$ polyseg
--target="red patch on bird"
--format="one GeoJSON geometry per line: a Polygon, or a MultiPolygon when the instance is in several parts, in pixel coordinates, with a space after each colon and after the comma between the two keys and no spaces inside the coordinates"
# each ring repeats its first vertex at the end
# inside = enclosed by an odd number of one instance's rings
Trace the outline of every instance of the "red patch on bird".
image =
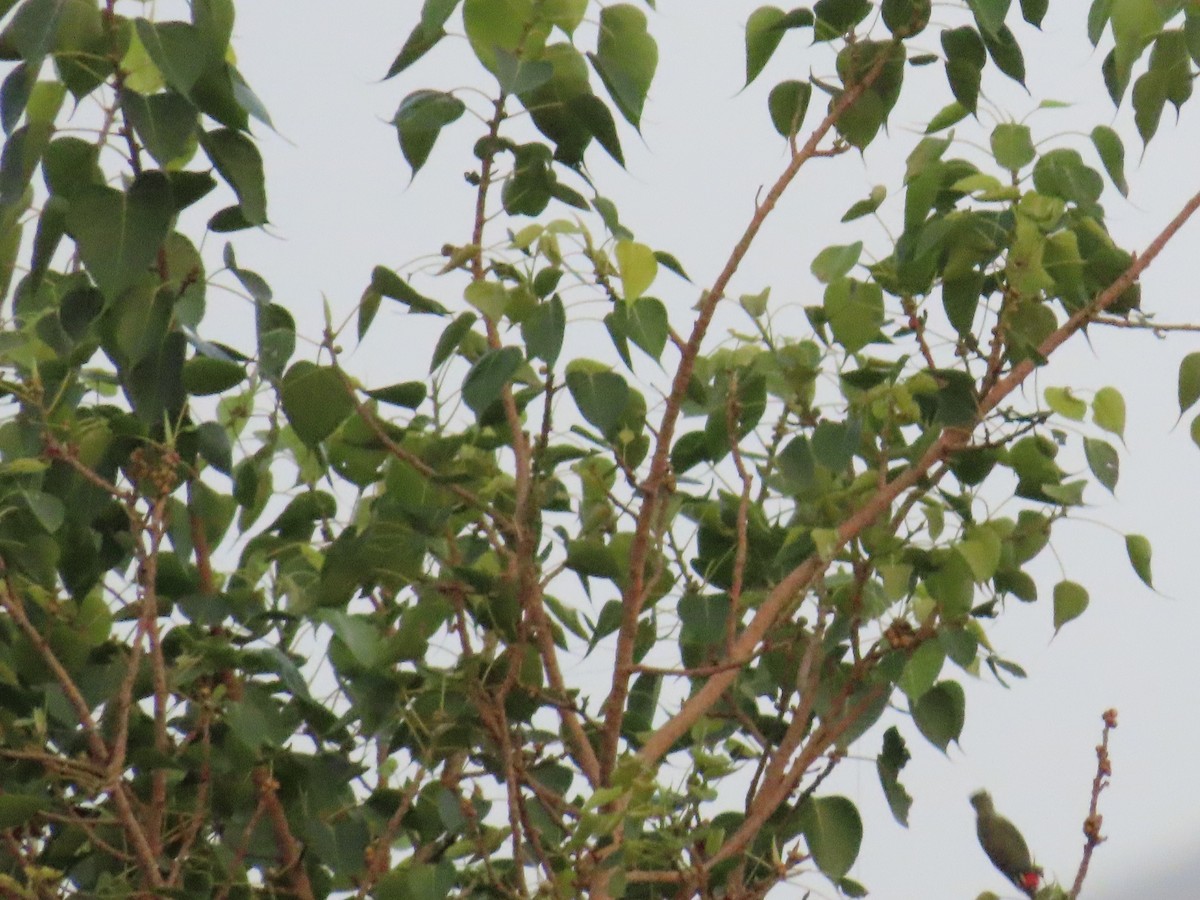
{"type": "Polygon", "coordinates": [[[1030,871],[1022,874],[1021,879],[1022,886],[1030,890],[1034,890],[1038,887],[1040,880],[1040,875],[1035,871],[1030,871]]]}

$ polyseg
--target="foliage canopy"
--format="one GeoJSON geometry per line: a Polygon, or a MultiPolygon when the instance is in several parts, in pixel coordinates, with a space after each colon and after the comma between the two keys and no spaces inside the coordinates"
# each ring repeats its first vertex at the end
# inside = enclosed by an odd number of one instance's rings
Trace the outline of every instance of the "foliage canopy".
{"type": "MultiPolygon", "coordinates": [[[[917,734],[944,752],[960,735],[967,711],[959,674],[1024,675],[989,642],[989,624],[1011,604],[1050,597],[1055,631],[1087,611],[1088,590],[1072,580],[1038,586],[1027,568],[1090,487],[1116,488],[1126,411],[1119,389],[1018,391],[1061,346],[1104,321],[1146,324],[1138,278],[1199,204],[1197,194],[1139,255],[1118,245],[1105,225],[1104,191],[1127,193],[1124,138],[1110,126],[1038,144],[1026,124],[1000,120],[975,148],[950,129],[975,129],[990,84],[1027,81],[1021,41],[1047,14],[1049,0],[957,0],[932,13],[930,0],[819,0],[809,9],[757,8],[744,29],[745,84],[755,81],[782,45],[796,54],[765,109],[787,157],[713,283],[696,287],[693,309],[672,309],[655,295],[666,279],[689,279],[685,260],[637,238],[587,166],[600,153],[624,165],[622,142],[639,129],[659,63],[647,8],[576,0],[426,0],[386,75],[409,83],[448,33],[464,33],[491,92],[425,86],[407,90],[391,123],[414,178],[448,140],[473,140],[475,215],[433,266],[374,267],[349,326],[328,325],[312,358],[302,358],[294,316],[235,254],[236,234],[269,223],[265,166],[251,129],[272,121],[233,60],[233,0],[192,0],[188,19],[147,19],[153,7],[127,0],[1,0],[0,278],[7,301],[0,360],[0,891],[7,896],[370,897],[759,897],[788,880],[827,880],[848,896],[865,825],[852,801],[820,787],[851,748],[869,744],[891,812],[904,825],[913,801],[899,779],[917,734]],[[891,242],[827,246],[810,263],[822,293],[798,331],[775,319],[768,289],[732,296],[739,263],[800,170],[886,139],[908,155],[891,242]],[[368,386],[342,363],[342,344],[368,334],[385,299],[442,323],[424,379],[368,386]],[[916,66],[942,66],[946,102],[914,140],[885,131],[916,66]],[[235,287],[253,307],[253,334],[237,346],[204,336],[211,286],[235,287]],[[712,339],[714,317],[736,303],[742,319],[732,341],[712,339]],[[64,126],[85,99],[103,112],[95,133],[64,126]],[[219,261],[203,250],[209,233],[230,236],[219,261]],[[604,303],[600,330],[574,297],[604,303]],[[986,499],[1015,494],[1002,515],[986,499]],[[899,724],[873,729],[891,708],[899,724]]],[[[1076,25],[1106,51],[1099,73],[1115,105],[1129,101],[1143,145],[1189,100],[1200,57],[1200,6],[1180,0],[1095,0],[1076,25]]],[[[1200,402],[1200,354],[1179,370],[1180,413],[1200,402]]],[[[1137,576],[1152,585],[1150,541],[1132,533],[1124,545],[1137,576]]],[[[849,204],[842,222],[884,215],[888,187],[849,204]]]]}

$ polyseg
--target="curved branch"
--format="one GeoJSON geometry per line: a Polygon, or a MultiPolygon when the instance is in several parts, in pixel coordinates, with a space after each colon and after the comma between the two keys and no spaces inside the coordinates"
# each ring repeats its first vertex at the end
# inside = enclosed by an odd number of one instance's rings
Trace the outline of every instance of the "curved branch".
{"type": "Polygon", "coordinates": [[[659,516],[659,509],[669,488],[670,453],[679,416],[696,361],[718,305],[763,225],[806,162],[821,154],[819,146],[843,114],[879,77],[888,59],[887,53],[881,55],[862,80],[842,93],[802,147],[793,152],[786,167],[759,204],[721,271],[712,285],[702,296],[698,313],[672,382],[658,431],[648,476],[640,487],[643,497],[631,546],[627,585],[622,595],[623,615],[618,637],[612,687],[606,702],[601,760],[605,779],[612,773],[619,744],[620,726],[632,674],[631,665],[639,615],[649,588],[646,579],[646,568],[650,551],[650,533],[659,516]]]}
{"type": "MultiPolygon", "coordinates": [[[[874,493],[860,509],[838,527],[836,545],[828,551],[834,554],[875,521],[905,491],[917,485],[933,468],[967,443],[971,430],[945,427],[920,459],[874,493]]],[[[1038,357],[1046,358],[1111,304],[1137,279],[1200,206],[1200,192],[1197,192],[1123,273],[1090,304],[1049,335],[1038,348],[1038,357]]],[[[730,661],[748,661],[783,609],[821,573],[827,568],[828,562],[815,554],[794,569],[771,591],[729,653],[730,661]]],[[[735,668],[714,675],[684,703],[680,710],[651,735],[637,754],[645,764],[656,764],[670,749],[716,702],[737,677],[739,670],[735,668]]],[[[1009,373],[998,380],[980,401],[977,421],[1020,386],[1037,366],[1029,359],[1016,364],[1009,373]]]]}

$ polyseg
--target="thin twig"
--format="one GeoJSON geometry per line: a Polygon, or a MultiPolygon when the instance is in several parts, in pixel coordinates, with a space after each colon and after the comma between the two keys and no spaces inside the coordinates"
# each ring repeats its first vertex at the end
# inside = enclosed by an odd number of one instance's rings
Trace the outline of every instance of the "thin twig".
{"type": "Polygon", "coordinates": [[[1170,332],[1200,332],[1200,323],[1157,323],[1148,318],[1132,319],[1120,316],[1102,315],[1097,317],[1092,321],[1096,324],[1125,329],[1148,330],[1158,335],[1170,332]]]}
{"type": "MultiPolygon", "coordinates": [[[[969,444],[970,430],[954,427],[944,429],[920,458],[877,491],[839,526],[832,551],[837,551],[885,513],[900,495],[919,484],[933,468],[969,444]]],[[[1111,304],[1133,283],[1200,206],[1200,192],[1197,192],[1123,273],[1088,306],[1078,312],[1046,338],[1038,348],[1038,357],[1046,358],[1111,304]]],[[[730,654],[730,660],[746,660],[774,624],[780,612],[828,566],[819,556],[813,555],[787,574],[759,605],[754,616],[744,629],[730,654]]],[[[647,738],[637,755],[647,764],[655,764],[715,704],[736,677],[736,669],[714,676],[688,698],[680,709],[647,738]]],[[[1012,367],[979,402],[977,421],[994,409],[1024,382],[1037,366],[1030,358],[1012,367]]]]}
{"type": "Polygon", "coordinates": [[[277,794],[279,786],[266,766],[254,767],[252,776],[265,812],[270,819],[281,864],[280,875],[285,878],[293,894],[301,900],[316,900],[303,861],[303,845],[294,836],[284,808],[277,794]]]}
{"type": "Polygon", "coordinates": [[[1069,900],[1075,900],[1080,893],[1087,875],[1092,855],[1096,847],[1105,840],[1101,832],[1103,818],[1098,809],[1098,804],[1101,793],[1108,786],[1112,771],[1108,748],[1110,732],[1117,727],[1117,709],[1109,709],[1103,715],[1104,726],[1101,743],[1096,747],[1097,761],[1097,769],[1093,780],[1089,810],[1082,829],[1085,836],[1085,842],[1081,861],[1072,887],[1068,895],[1069,900]]]}
{"type": "MultiPolygon", "coordinates": [[[[692,330],[676,370],[659,427],[648,475],[641,487],[642,499],[630,552],[626,587],[622,595],[623,612],[618,637],[612,685],[606,702],[601,759],[605,778],[611,774],[618,752],[621,721],[628,693],[632,661],[639,617],[650,587],[645,578],[652,527],[660,521],[662,503],[671,486],[670,457],[675,431],[695,365],[718,305],[763,225],[806,162],[819,154],[819,145],[844,113],[879,77],[890,54],[880,53],[879,58],[862,80],[842,93],[802,147],[793,152],[786,167],[758,205],[720,273],[702,298],[692,330]]],[[[720,691],[734,679],[729,675],[720,691]]],[[[644,746],[641,755],[646,758],[644,746]]]]}

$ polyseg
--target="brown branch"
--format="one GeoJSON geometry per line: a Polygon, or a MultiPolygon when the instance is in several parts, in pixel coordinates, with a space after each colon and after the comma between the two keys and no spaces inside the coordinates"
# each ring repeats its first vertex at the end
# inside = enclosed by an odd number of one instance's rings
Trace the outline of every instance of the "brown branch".
{"type": "Polygon", "coordinates": [[[261,765],[254,768],[252,776],[265,812],[271,822],[281,863],[281,875],[285,877],[293,894],[301,900],[316,900],[303,861],[303,845],[293,834],[284,808],[277,794],[279,786],[266,766],[261,765]]]}
{"type": "Polygon", "coordinates": [[[240,842],[234,854],[231,865],[226,868],[231,874],[230,883],[225,885],[217,896],[217,900],[226,900],[232,887],[232,872],[243,867],[244,863],[254,831],[265,812],[265,798],[260,794],[259,801],[243,829],[240,842]]]}
{"type": "Polygon", "coordinates": [[[775,782],[764,779],[764,785],[769,792],[759,796],[735,833],[729,837],[717,852],[706,861],[706,867],[710,870],[724,860],[741,853],[750,842],[760,833],[762,826],[796,788],[810,768],[875,701],[884,687],[878,684],[849,711],[845,712],[830,725],[822,724],[811,736],[785,774],[775,782]]]}
{"type": "Polygon", "coordinates": [[[189,529],[196,563],[200,592],[206,596],[213,595],[216,591],[211,559],[211,551],[202,517],[195,511],[194,500],[194,481],[189,480],[187,486],[189,529]]]}
{"type": "Polygon", "coordinates": [[[1148,330],[1160,336],[1170,332],[1200,332],[1200,323],[1157,323],[1148,318],[1132,319],[1120,316],[1100,315],[1093,319],[1093,323],[1107,326],[1126,329],[1148,330]]]}
{"type": "Polygon", "coordinates": [[[1093,780],[1089,810],[1083,825],[1085,843],[1081,860],[1073,885],[1068,895],[1069,900],[1075,900],[1080,893],[1087,875],[1092,855],[1096,847],[1105,840],[1101,832],[1103,817],[1098,810],[1100,794],[1107,786],[1112,773],[1112,768],[1108,750],[1110,732],[1117,727],[1117,710],[1109,709],[1103,715],[1104,726],[1101,743],[1096,747],[1097,761],[1097,769],[1093,780]]]}
{"type": "Polygon", "coordinates": [[[938,368],[926,338],[925,331],[925,320],[919,313],[917,306],[912,297],[906,295],[902,300],[903,311],[908,317],[908,326],[912,331],[916,339],[923,358],[930,369],[938,368]]]}
{"type": "MultiPolygon", "coordinates": [[[[157,576],[159,551],[166,528],[166,496],[156,500],[151,514],[149,532],[149,548],[139,552],[139,572],[142,596],[142,628],[150,644],[150,660],[153,689],[154,749],[165,756],[169,751],[169,740],[167,732],[167,709],[169,698],[166,663],[161,643],[158,620],[157,576]]],[[[150,819],[145,829],[157,857],[162,853],[161,841],[167,806],[167,769],[158,766],[151,772],[151,796],[148,814],[150,819]]]]}
{"type": "MultiPolygon", "coordinates": [[[[1060,346],[1115,302],[1141,275],[1200,206],[1200,192],[1196,192],[1184,205],[1176,216],[1162,229],[1141,254],[1136,255],[1125,271],[1089,305],[1078,311],[1044,340],[1037,350],[1036,357],[1047,358],[1060,346]]],[[[980,403],[980,416],[995,408],[1003,399],[1020,385],[1037,366],[1032,359],[1026,359],[1014,366],[1008,374],[997,382],[980,403]]]]}
{"type": "MultiPolygon", "coordinates": [[[[670,488],[670,456],[675,430],[696,361],[718,305],[763,225],[805,163],[818,154],[820,144],[842,115],[878,79],[889,56],[882,53],[862,81],[844,91],[832,104],[829,112],[813,131],[804,145],[792,154],[787,165],[756,209],[721,271],[701,300],[693,327],[675,373],[660,424],[648,475],[641,487],[643,497],[630,550],[627,584],[622,596],[623,614],[618,636],[612,686],[606,702],[601,756],[603,776],[607,779],[615,764],[619,744],[620,726],[628,693],[637,624],[649,587],[645,578],[652,527],[660,520],[660,507],[670,488]]],[[[732,681],[731,675],[721,689],[732,681]]]]}
{"type": "Polygon", "coordinates": [[[454,483],[444,484],[437,478],[437,471],[414,453],[396,443],[388,434],[377,414],[358,396],[358,389],[353,380],[342,370],[335,356],[331,365],[341,379],[345,388],[355,407],[356,412],[368,426],[374,435],[391,455],[409,465],[425,478],[448,490],[471,507],[484,515],[479,521],[494,548],[500,553],[504,552],[503,544],[487,519],[491,519],[500,530],[511,532],[514,526],[509,519],[469,491],[454,483]]]}
{"type": "Polygon", "coordinates": [[[756,775],[746,799],[745,809],[748,816],[757,803],[760,785],[770,786],[781,780],[788,761],[808,733],[810,725],[809,721],[815,703],[817,682],[820,677],[820,663],[817,659],[824,634],[824,609],[817,624],[809,638],[797,670],[796,687],[800,691],[801,703],[793,713],[787,729],[774,750],[767,754],[769,760],[760,777],[756,775]]]}
{"type": "Polygon", "coordinates": [[[183,830],[179,845],[174,851],[172,864],[167,880],[168,886],[177,886],[182,876],[182,869],[190,854],[203,827],[208,820],[209,793],[211,786],[211,734],[210,729],[211,709],[206,706],[201,709],[199,727],[202,755],[198,778],[194,808],[190,819],[183,830]]]}
{"type": "Polygon", "coordinates": [[[421,777],[424,773],[423,768],[403,791],[398,806],[388,820],[379,836],[366,849],[366,873],[356,894],[357,898],[366,898],[377,882],[390,868],[391,860],[391,848],[396,839],[403,819],[409,812],[423,784],[421,777]]]}
{"type": "Polygon", "coordinates": [[[738,422],[741,410],[738,395],[739,380],[735,370],[730,379],[728,401],[726,405],[726,424],[730,449],[735,468],[742,485],[736,516],[736,537],[735,554],[730,591],[730,606],[726,622],[726,650],[732,647],[741,613],[741,602],[748,551],[748,522],[753,480],[744,462],[737,434],[738,422]]]}
{"type": "MultiPolygon", "coordinates": [[[[945,428],[920,458],[874,494],[838,527],[834,552],[859,534],[889,508],[896,498],[919,483],[934,467],[967,444],[971,432],[958,428],[945,428]]],[[[1198,191],[1119,277],[1090,304],[1049,335],[1038,348],[1038,356],[1046,358],[1094,317],[1114,302],[1138,277],[1200,206],[1200,195],[1198,191]]],[[[827,564],[815,554],[799,565],[781,580],[762,603],[732,649],[730,660],[747,660],[788,603],[825,569],[827,564]]],[[[736,677],[735,669],[715,676],[685,701],[681,709],[648,738],[637,755],[647,764],[655,763],[712,707],[736,677]]],[[[980,401],[978,415],[980,419],[1016,390],[1036,368],[1032,360],[1024,360],[998,381],[980,401]]]]}

